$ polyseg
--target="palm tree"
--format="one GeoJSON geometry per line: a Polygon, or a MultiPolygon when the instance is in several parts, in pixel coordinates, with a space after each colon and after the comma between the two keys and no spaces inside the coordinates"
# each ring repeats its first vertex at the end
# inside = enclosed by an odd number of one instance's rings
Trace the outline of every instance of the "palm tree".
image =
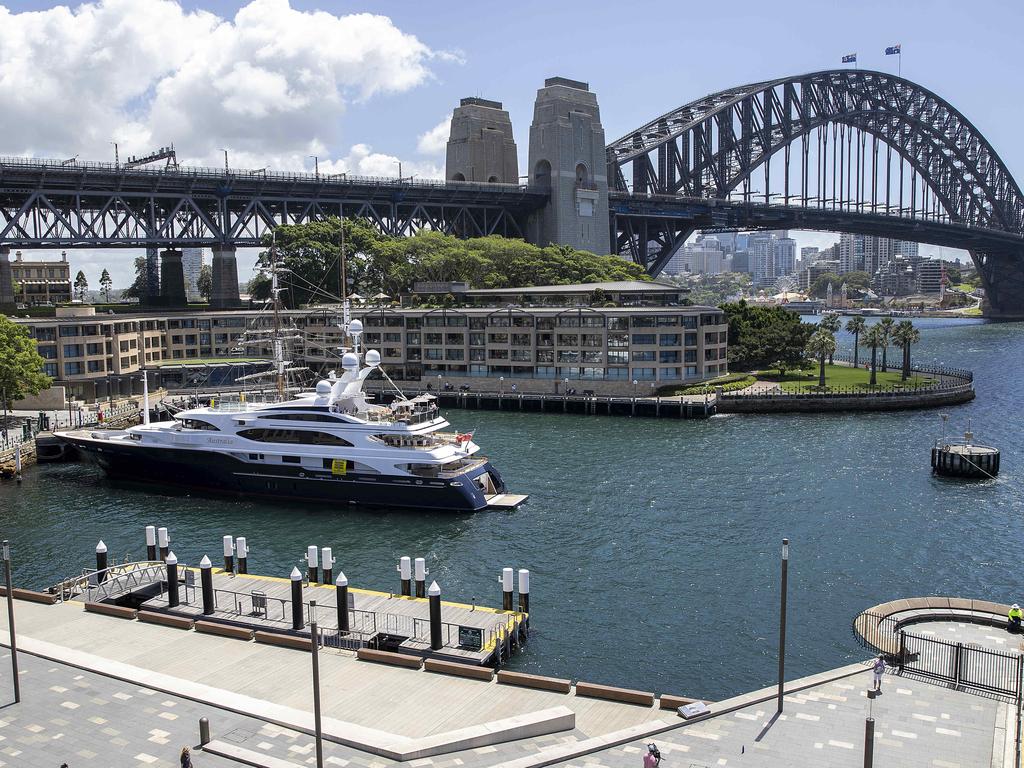
{"type": "Polygon", "coordinates": [[[818,386],[820,390],[825,390],[825,358],[835,353],[836,345],[836,341],[834,335],[829,331],[820,327],[810,338],[806,346],[806,351],[812,355],[818,357],[820,365],[818,386]]]}
{"type": "MultiPolygon", "coordinates": [[[[841,330],[841,321],[838,314],[826,314],[820,321],[818,327],[829,332],[833,336],[841,330]]],[[[834,350],[829,355],[828,363],[832,366],[834,350]]]]}
{"type": "Polygon", "coordinates": [[[877,350],[887,342],[886,334],[880,323],[877,323],[868,328],[864,333],[861,345],[871,348],[871,363],[869,387],[875,388],[877,381],[876,375],[877,367],[877,350]]]}
{"type": "Polygon", "coordinates": [[[854,335],[854,351],[853,366],[857,369],[859,360],[858,356],[860,335],[866,330],[866,325],[862,316],[855,316],[846,323],[845,330],[854,335]]]}
{"type": "Polygon", "coordinates": [[[895,328],[892,335],[894,343],[903,349],[902,368],[902,381],[906,381],[910,375],[910,346],[920,340],[920,334],[913,324],[911,320],[903,320],[895,328]]]}
{"type": "Polygon", "coordinates": [[[882,349],[882,370],[887,372],[887,348],[892,342],[892,334],[894,329],[895,321],[890,317],[885,317],[880,320],[878,324],[882,329],[883,337],[883,341],[881,345],[882,349]]]}

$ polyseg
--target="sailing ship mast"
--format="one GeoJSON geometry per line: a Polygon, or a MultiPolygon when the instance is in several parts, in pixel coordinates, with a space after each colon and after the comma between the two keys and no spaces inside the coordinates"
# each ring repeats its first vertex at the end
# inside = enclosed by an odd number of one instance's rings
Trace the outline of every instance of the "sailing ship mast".
{"type": "Polygon", "coordinates": [[[276,387],[278,398],[283,401],[285,392],[285,366],[283,345],[281,336],[280,315],[280,303],[279,294],[281,290],[278,283],[276,243],[276,232],[273,238],[271,248],[271,271],[274,331],[273,340],[273,355],[276,377],[276,387]]]}

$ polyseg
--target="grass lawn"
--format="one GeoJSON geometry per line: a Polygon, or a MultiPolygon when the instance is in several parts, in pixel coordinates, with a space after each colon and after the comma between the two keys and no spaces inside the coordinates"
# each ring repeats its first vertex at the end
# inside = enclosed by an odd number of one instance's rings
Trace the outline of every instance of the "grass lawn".
{"type": "MultiPolygon", "coordinates": [[[[859,368],[842,365],[825,365],[826,389],[855,389],[869,391],[870,371],[864,369],[862,362],[859,368]]],[[[817,365],[812,369],[788,372],[783,376],[779,376],[777,371],[764,371],[757,374],[758,380],[778,383],[785,392],[817,391],[819,369],[817,365]]],[[[879,368],[876,375],[877,384],[876,389],[895,387],[911,388],[929,386],[935,383],[935,378],[913,374],[906,382],[902,381],[898,360],[895,369],[890,361],[889,371],[884,372],[879,368]]]]}

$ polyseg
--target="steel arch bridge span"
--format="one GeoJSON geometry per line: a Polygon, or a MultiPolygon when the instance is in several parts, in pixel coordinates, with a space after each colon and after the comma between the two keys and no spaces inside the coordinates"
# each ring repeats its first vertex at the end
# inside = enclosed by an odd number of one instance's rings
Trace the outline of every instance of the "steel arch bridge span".
{"type": "Polygon", "coordinates": [[[930,225],[942,225],[938,239],[947,243],[960,226],[965,234],[956,247],[968,248],[981,272],[993,314],[1024,316],[1024,194],[988,141],[957,109],[930,91],[908,80],[875,71],[832,70],[747,85],[716,93],[669,112],[606,147],[613,198],[647,197],[645,217],[630,212],[631,206],[613,206],[613,235],[619,251],[658,273],[693,230],[693,219],[649,215],[660,205],[665,212],[673,209],[672,197],[728,201],[813,210],[817,228],[840,232],[852,213],[880,219],[872,234],[886,235],[886,231],[917,231],[920,242],[936,242],[930,225]],[[904,227],[908,220],[924,226],[904,227]]]}

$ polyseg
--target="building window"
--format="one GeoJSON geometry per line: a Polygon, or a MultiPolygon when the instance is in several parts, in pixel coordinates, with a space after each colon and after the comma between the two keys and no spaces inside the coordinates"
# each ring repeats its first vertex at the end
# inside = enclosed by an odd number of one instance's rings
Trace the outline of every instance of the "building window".
{"type": "Polygon", "coordinates": [[[83,371],[81,362],[69,362],[64,364],[64,370],[65,376],[81,375],[83,371]]]}
{"type": "Polygon", "coordinates": [[[661,334],[659,338],[659,345],[663,347],[668,346],[674,346],[672,347],[680,346],[681,340],[681,336],[678,334],[661,334]]]}
{"type": "Polygon", "coordinates": [[[656,355],[655,351],[635,351],[631,353],[633,362],[654,362],[656,358],[655,355],[656,355]]]}
{"type": "Polygon", "coordinates": [[[657,342],[657,338],[655,334],[634,334],[632,337],[632,345],[655,345],[657,342]]]}

